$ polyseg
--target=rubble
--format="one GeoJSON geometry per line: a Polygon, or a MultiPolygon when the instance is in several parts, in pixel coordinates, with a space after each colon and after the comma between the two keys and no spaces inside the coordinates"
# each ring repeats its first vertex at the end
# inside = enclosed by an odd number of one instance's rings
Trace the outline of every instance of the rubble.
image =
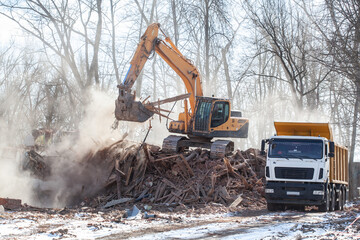
{"type": "MultiPolygon", "coordinates": [[[[83,179],[76,184],[81,191],[73,191],[76,195],[68,195],[71,199],[69,206],[89,207],[106,209],[131,207],[136,203],[143,205],[157,205],[159,210],[160,206],[178,209],[186,209],[190,206],[197,208],[205,207],[209,204],[216,203],[235,211],[241,208],[261,208],[265,207],[264,190],[265,175],[264,177],[265,159],[261,154],[259,150],[251,148],[245,151],[238,150],[223,158],[211,159],[209,150],[199,149],[192,149],[182,153],[173,154],[165,153],[157,146],[145,144],[135,144],[123,139],[116,142],[95,152],[88,152],[79,162],[81,169],[69,172],[67,179],[69,186],[73,186],[76,179],[83,179]]],[[[42,156],[36,152],[32,153],[28,152],[26,162],[29,168],[25,168],[35,177],[45,181],[52,178],[51,173],[52,162],[57,162],[55,157],[42,156]]],[[[67,158],[62,155],[58,158],[67,158]]],[[[41,193],[41,197],[47,197],[41,193]]]]}
{"type": "Polygon", "coordinates": [[[141,209],[140,211],[136,205],[134,205],[132,209],[128,210],[127,210],[126,214],[124,214],[127,219],[137,219],[141,218],[141,209]]]}
{"type": "Polygon", "coordinates": [[[131,201],[131,200],[135,200],[132,198],[120,198],[122,199],[113,200],[107,203],[106,204],[103,208],[108,208],[113,206],[119,204],[131,201]]]}
{"type": "Polygon", "coordinates": [[[249,149],[245,151],[238,150],[231,155],[224,158],[210,159],[210,154],[208,150],[197,149],[178,154],[165,154],[158,147],[145,144],[140,146],[136,145],[127,146],[126,142],[120,141],[95,153],[92,158],[87,158],[88,162],[98,161],[99,155],[103,157],[101,161],[108,164],[102,167],[112,168],[105,184],[106,194],[98,197],[96,203],[91,203],[93,207],[106,204],[103,200],[109,201],[119,199],[134,199],[143,203],[158,204],[167,206],[180,204],[191,205],[203,205],[211,202],[220,203],[225,206],[230,206],[234,209],[238,206],[246,207],[253,204],[264,205],[264,175],[265,159],[257,149],[249,149]]]}
{"type": "Polygon", "coordinates": [[[13,210],[20,209],[22,207],[21,202],[22,201],[18,199],[4,198],[0,198],[0,207],[1,205],[4,209],[13,210]]]}

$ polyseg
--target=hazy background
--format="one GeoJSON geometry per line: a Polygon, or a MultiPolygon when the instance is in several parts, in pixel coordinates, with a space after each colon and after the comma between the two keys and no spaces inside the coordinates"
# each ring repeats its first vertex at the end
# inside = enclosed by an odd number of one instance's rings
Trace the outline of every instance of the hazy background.
{"type": "MultiPolygon", "coordinates": [[[[149,123],[139,124],[121,122],[116,130],[112,130],[111,126],[115,119],[113,114],[117,92],[117,84],[121,83],[129,67],[130,60],[140,38],[150,23],[159,22],[163,30],[173,41],[182,53],[194,63],[200,71],[205,95],[232,99],[232,109],[243,111],[243,116],[250,119],[249,137],[245,139],[234,139],[237,148],[244,149],[251,147],[259,148],[261,140],[274,134],[273,121],[298,121],[331,122],[336,142],[349,147],[350,161],[359,161],[359,135],[360,75],[357,70],[360,62],[358,32],[360,28],[352,20],[360,18],[356,2],[295,0],[291,1],[270,0],[254,1],[221,0],[207,1],[160,0],[130,1],[73,0],[69,1],[18,1],[14,3],[0,0],[0,20],[2,27],[0,41],[0,196],[21,197],[26,201],[31,201],[32,187],[39,183],[18,171],[23,139],[35,128],[75,131],[79,133],[79,140],[74,144],[64,144],[48,154],[70,153],[59,163],[56,181],[61,182],[64,177],[63,166],[74,167],[89,149],[97,149],[122,136],[125,132],[129,133],[128,140],[138,142],[145,137],[149,123]]],[[[160,57],[155,55],[147,63],[134,87],[139,99],[157,100],[185,93],[184,85],[175,73],[160,57]]],[[[166,119],[155,116],[147,142],[161,145],[163,138],[169,135],[166,129],[166,119]]],[[[183,104],[179,102],[170,117],[176,119],[179,112],[183,110],[183,104]]],[[[59,195],[68,186],[63,182],[59,195]]],[[[170,109],[173,104],[168,104],[165,108],[170,109]]],[[[60,196],[59,206],[64,202],[60,196]]]]}

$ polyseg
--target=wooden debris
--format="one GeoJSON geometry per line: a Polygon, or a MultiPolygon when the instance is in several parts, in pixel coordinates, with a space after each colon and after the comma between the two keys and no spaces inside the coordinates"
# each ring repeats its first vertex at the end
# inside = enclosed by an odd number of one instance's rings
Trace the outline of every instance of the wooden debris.
{"type": "MultiPolygon", "coordinates": [[[[253,202],[264,202],[263,198],[265,177],[264,175],[265,159],[256,149],[249,149],[245,151],[238,150],[233,154],[224,158],[209,160],[210,151],[198,149],[183,153],[170,155],[161,151],[159,147],[144,144],[140,149],[138,144],[125,148],[124,141],[119,141],[118,145],[114,144],[104,150],[102,161],[109,164],[113,162],[112,169],[105,185],[109,196],[115,196],[119,199],[137,199],[136,201],[166,204],[183,204],[190,205],[214,202],[229,206],[232,210],[249,204],[249,201],[243,201],[244,196],[252,196],[245,199],[255,198],[253,202]]],[[[104,205],[108,202],[98,203],[104,205]]],[[[91,157],[87,161],[93,161],[91,157]]],[[[97,156],[97,153],[91,155],[97,156]]]]}
{"type": "Polygon", "coordinates": [[[113,200],[104,205],[103,208],[108,208],[113,206],[119,204],[127,202],[134,200],[133,198],[119,198],[121,199],[113,200]]]}
{"type": "Polygon", "coordinates": [[[0,205],[1,205],[6,209],[13,210],[20,209],[22,207],[21,202],[21,200],[19,199],[4,198],[0,198],[0,205]]]}
{"type": "Polygon", "coordinates": [[[182,154],[180,156],[184,163],[184,164],[186,167],[191,176],[194,176],[194,174],[190,166],[187,161],[182,154]]]}
{"type": "Polygon", "coordinates": [[[161,161],[168,160],[176,158],[180,156],[180,154],[175,154],[177,155],[167,156],[169,157],[164,157],[159,159],[153,160],[153,162],[157,162],[161,161]]]}
{"type": "Polygon", "coordinates": [[[240,194],[231,204],[229,207],[230,209],[231,210],[235,208],[242,202],[243,198],[242,199],[242,194],[240,194]]]}

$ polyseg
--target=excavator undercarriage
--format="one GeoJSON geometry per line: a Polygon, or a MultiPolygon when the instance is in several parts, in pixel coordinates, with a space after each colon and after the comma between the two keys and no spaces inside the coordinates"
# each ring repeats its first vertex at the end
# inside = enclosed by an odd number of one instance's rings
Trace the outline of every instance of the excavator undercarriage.
{"type": "Polygon", "coordinates": [[[182,136],[175,135],[171,135],[164,139],[162,147],[162,151],[170,153],[174,153],[181,152],[191,147],[197,147],[210,149],[210,157],[214,159],[216,158],[220,158],[224,157],[234,151],[234,142],[227,140],[220,140],[212,141],[208,138],[190,137],[189,138],[182,136]]]}

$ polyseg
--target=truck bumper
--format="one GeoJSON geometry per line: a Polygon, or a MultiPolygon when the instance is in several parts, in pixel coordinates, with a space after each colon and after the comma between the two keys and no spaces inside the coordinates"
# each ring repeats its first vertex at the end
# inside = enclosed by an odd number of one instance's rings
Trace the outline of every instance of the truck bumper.
{"type": "Polygon", "coordinates": [[[307,183],[285,182],[266,182],[266,190],[273,189],[273,193],[266,193],[265,196],[268,203],[290,204],[299,205],[320,205],[325,202],[325,184],[321,183],[307,183]],[[324,195],[313,195],[314,191],[323,191],[324,195]]]}

